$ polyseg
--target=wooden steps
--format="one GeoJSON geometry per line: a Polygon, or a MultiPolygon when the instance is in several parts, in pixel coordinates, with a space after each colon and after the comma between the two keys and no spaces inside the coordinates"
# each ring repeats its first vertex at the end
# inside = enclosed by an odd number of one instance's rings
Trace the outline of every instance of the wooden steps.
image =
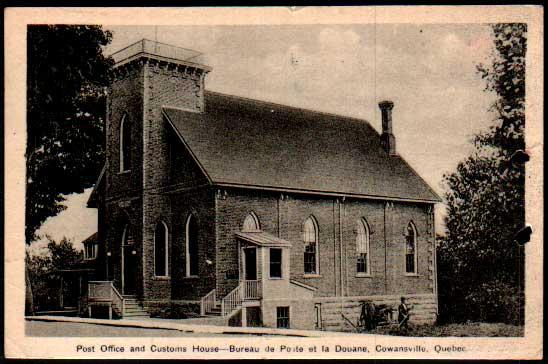
{"type": "Polygon", "coordinates": [[[222,312],[221,309],[221,305],[220,301],[216,301],[215,306],[206,312],[206,316],[221,316],[222,312]]]}
{"type": "Polygon", "coordinates": [[[146,317],[150,317],[149,313],[145,311],[140,301],[134,296],[128,296],[123,296],[124,300],[124,307],[123,318],[133,318],[146,317]]]}

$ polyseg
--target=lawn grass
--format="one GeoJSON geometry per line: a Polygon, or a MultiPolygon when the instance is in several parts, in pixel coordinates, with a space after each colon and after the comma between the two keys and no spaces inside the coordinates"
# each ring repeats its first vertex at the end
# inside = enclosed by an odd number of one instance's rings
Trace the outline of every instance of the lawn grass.
{"type": "Polygon", "coordinates": [[[408,330],[400,330],[395,326],[386,326],[380,327],[368,333],[386,335],[424,337],[521,337],[524,335],[523,326],[518,326],[500,323],[465,323],[463,324],[429,325],[416,325],[410,324],[408,330]]]}

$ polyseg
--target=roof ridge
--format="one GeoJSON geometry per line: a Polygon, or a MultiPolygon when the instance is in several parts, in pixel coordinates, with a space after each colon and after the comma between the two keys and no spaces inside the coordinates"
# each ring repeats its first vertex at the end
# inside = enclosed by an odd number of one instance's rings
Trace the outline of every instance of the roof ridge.
{"type": "Polygon", "coordinates": [[[316,113],[322,115],[340,118],[342,118],[353,121],[364,122],[375,132],[380,135],[377,131],[371,124],[368,120],[355,117],[336,114],[318,110],[278,103],[270,101],[257,99],[241,96],[223,93],[221,92],[209,90],[205,90],[205,93],[214,94],[218,95],[252,102],[260,104],[270,105],[304,111],[316,113]]]}

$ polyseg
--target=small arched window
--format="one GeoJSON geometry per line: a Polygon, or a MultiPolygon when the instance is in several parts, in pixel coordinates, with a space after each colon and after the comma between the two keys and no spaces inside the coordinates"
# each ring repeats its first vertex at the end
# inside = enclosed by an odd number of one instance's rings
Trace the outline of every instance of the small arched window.
{"type": "Polygon", "coordinates": [[[252,212],[248,214],[244,220],[243,225],[242,231],[245,232],[255,232],[260,231],[260,227],[259,220],[255,213],[253,212],[252,212]]]}
{"type": "Polygon", "coordinates": [[[362,218],[358,221],[356,241],[357,265],[357,274],[370,274],[370,231],[366,220],[362,218]]]}
{"type": "Polygon", "coordinates": [[[415,226],[413,222],[409,222],[406,229],[405,259],[405,270],[406,274],[417,274],[417,231],[415,226]]]}
{"type": "Polygon", "coordinates": [[[198,225],[195,217],[192,214],[188,216],[186,224],[185,255],[186,268],[185,273],[186,277],[194,276],[198,276],[199,271],[198,240],[198,233],[199,235],[198,225]]]}
{"type": "Polygon", "coordinates": [[[156,225],[155,231],[154,250],[154,268],[155,276],[162,277],[168,276],[168,229],[166,224],[162,221],[156,225]]]}
{"type": "Polygon", "coordinates": [[[126,113],[122,118],[120,123],[119,148],[119,156],[120,172],[130,171],[131,165],[131,125],[127,117],[126,113]]]}
{"type": "Polygon", "coordinates": [[[304,223],[303,231],[304,253],[304,274],[319,274],[319,260],[318,231],[317,224],[314,217],[310,216],[304,223]]]}

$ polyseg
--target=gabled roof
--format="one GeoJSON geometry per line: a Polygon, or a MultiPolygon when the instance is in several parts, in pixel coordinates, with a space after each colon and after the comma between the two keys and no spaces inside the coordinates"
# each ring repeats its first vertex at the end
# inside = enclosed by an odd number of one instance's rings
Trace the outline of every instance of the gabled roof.
{"type": "Polygon", "coordinates": [[[82,244],[97,244],[98,242],[98,233],[96,232],[94,233],[84,240],[83,239],[82,244]]]}
{"type": "Polygon", "coordinates": [[[106,170],[106,164],[104,164],[102,169],[90,195],[87,201],[87,207],[92,208],[98,208],[97,204],[99,199],[99,189],[103,181],[105,172],[106,170]]]}
{"type": "Polygon", "coordinates": [[[204,113],[164,107],[164,114],[194,158],[211,182],[218,185],[251,187],[313,193],[341,194],[376,198],[431,202],[440,202],[440,198],[427,184],[401,157],[387,154],[381,146],[379,134],[364,120],[329,114],[211,92],[205,92],[206,106],[204,113]]]}

